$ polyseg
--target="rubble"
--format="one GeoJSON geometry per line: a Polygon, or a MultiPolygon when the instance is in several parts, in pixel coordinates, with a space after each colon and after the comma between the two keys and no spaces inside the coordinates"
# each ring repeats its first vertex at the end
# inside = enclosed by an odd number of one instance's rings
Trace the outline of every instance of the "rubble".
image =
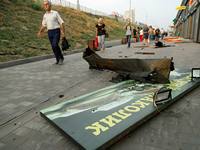
{"type": "Polygon", "coordinates": [[[102,58],[97,54],[89,48],[87,48],[85,52],[83,54],[83,58],[88,62],[90,66],[88,67],[91,69],[103,70],[104,69],[116,72],[118,74],[126,79],[135,79],[140,81],[144,83],[148,82],[161,83],[163,84],[170,83],[168,78],[169,78],[170,71],[174,71],[174,63],[172,62],[172,58],[149,59],[126,58],[120,59],[116,59],[102,58]]]}

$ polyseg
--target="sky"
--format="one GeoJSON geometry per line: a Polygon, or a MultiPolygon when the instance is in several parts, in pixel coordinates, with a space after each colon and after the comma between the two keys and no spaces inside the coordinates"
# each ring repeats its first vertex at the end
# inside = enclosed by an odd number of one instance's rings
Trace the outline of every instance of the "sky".
{"type": "MultiPolygon", "coordinates": [[[[176,7],[180,7],[182,0],[131,0],[131,9],[135,9],[135,21],[145,23],[146,25],[146,13],[147,15],[147,25],[158,26],[159,28],[163,28],[165,30],[169,29],[168,25],[173,25],[173,21],[172,21],[176,16],[177,12],[176,7]]],[[[114,11],[119,13],[120,14],[125,14],[125,11],[129,10],[130,5],[130,0],[79,0],[80,5],[96,10],[109,14],[110,14],[114,11]]],[[[65,0],[72,3],[77,4],[77,0],[65,0]]]]}

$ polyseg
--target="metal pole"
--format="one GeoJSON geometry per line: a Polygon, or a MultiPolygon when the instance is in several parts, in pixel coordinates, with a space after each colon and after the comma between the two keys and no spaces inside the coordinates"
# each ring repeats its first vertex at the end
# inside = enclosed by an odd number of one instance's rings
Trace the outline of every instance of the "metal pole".
{"type": "Polygon", "coordinates": [[[142,8],[146,13],[146,26],[147,24],[147,11],[142,8]]]}
{"type": "Polygon", "coordinates": [[[80,9],[79,5],[80,7],[79,0],[77,0],[77,9],[80,9]]]}
{"type": "Polygon", "coordinates": [[[146,26],[147,24],[147,11],[146,13],[146,26]]]}
{"type": "Polygon", "coordinates": [[[129,17],[131,23],[131,17],[132,19],[131,14],[131,0],[130,0],[129,13],[129,17]]]}

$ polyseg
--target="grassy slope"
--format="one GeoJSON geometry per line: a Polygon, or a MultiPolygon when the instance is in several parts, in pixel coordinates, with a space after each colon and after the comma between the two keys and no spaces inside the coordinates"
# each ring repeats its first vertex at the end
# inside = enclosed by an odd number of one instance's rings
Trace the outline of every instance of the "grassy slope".
{"type": "MultiPolygon", "coordinates": [[[[7,0],[0,0],[0,54],[5,53],[12,53],[5,55],[0,55],[0,62],[10,61],[13,60],[26,58],[30,57],[39,56],[53,53],[47,36],[46,30],[43,31],[41,39],[38,39],[37,36],[39,30],[41,26],[43,15],[45,11],[42,4],[31,2],[24,2],[21,0],[11,0],[11,2],[7,0]],[[35,10],[34,8],[35,4],[37,6],[35,10]]],[[[93,40],[95,37],[95,26],[97,23],[99,16],[94,15],[80,11],[69,8],[58,6],[53,6],[52,9],[57,10],[63,19],[65,23],[66,36],[71,46],[70,50],[81,49],[87,47],[87,40],[93,40]]],[[[105,23],[110,37],[105,40],[119,40],[123,37],[125,37],[125,33],[122,29],[125,24],[124,22],[120,22],[113,19],[107,17],[103,17],[105,23]]]]}

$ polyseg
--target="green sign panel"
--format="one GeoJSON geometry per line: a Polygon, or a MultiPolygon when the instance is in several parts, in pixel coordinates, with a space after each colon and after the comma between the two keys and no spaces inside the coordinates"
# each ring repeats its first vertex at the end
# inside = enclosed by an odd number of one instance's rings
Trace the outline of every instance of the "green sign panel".
{"type": "Polygon", "coordinates": [[[171,84],[143,84],[138,81],[134,80],[130,80],[107,87],[99,90],[56,105],[43,110],[41,110],[41,115],[51,122],[54,126],[63,132],[68,137],[74,141],[81,149],[85,149],[90,150],[106,148],[119,139],[138,126],[158,113],[156,109],[153,104],[153,94],[161,88],[165,87],[172,90],[172,101],[163,105],[159,105],[159,108],[162,109],[169,105],[176,100],[181,96],[186,93],[197,85],[197,83],[191,81],[191,75],[190,70],[182,70],[178,69],[170,73],[170,80],[171,84]]]}

